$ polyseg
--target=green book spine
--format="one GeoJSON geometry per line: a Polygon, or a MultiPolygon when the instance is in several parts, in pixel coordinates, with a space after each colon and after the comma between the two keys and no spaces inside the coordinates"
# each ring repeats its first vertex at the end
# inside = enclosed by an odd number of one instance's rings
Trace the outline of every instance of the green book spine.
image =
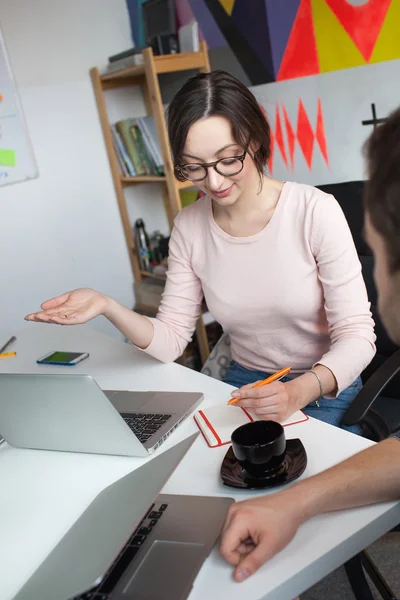
{"type": "Polygon", "coordinates": [[[143,175],[147,175],[145,165],[144,165],[134,139],[130,130],[132,125],[133,119],[125,119],[127,120],[118,121],[115,125],[117,130],[121,136],[128,154],[132,161],[135,169],[136,175],[140,176],[143,175]]]}
{"type": "Polygon", "coordinates": [[[134,138],[142,161],[145,167],[146,171],[148,175],[156,174],[154,170],[151,162],[147,153],[140,129],[139,128],[136,123],[130,127],[131,134],[134,138]]]}

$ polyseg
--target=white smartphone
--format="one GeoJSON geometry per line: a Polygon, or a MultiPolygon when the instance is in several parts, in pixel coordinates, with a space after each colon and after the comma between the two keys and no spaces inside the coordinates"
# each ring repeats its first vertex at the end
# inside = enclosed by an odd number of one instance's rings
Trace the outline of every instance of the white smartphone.
{"type": "Polygon", "coordinates": [[[73,366],[86,359],[89,355],[88,353],[76,352],[53,351],[38,359],[37,362],[39,364],[63,366],[73,366]]]}

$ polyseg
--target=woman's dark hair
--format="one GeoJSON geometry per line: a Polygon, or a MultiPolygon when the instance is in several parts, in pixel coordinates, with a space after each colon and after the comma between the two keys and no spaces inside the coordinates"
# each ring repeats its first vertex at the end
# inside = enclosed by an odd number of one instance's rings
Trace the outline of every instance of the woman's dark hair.
{"type": "Polygon", "coordinates": [[[388,118],[386,122],[375,130],[367,141],[365,147],[369,180],[366,184],[365,193],[365,208],[375,229],[384,239],[387,250],[389,265],[392,272],[400,270],[400,109],[396,109],[388,118]]]}
{"type": "MultiPolygon", "coordinates": [[[[229,74],[220,70],[209,73],[200,74],[189,79],[175,96],[168,108],[168,131],[174,164],[178,165],[181,158],[189,129],[198,120],[213,116],[220,116],[225,118],[231,123],[233,139],[245,149],[251,142],[257,149],[252,158],[261,177],[270,155],[270,129],[266,117],[256,99],[246,86],[229,74]]],[[[176,178],[184,182],[184,177],[175,170],[176,178]]]]}

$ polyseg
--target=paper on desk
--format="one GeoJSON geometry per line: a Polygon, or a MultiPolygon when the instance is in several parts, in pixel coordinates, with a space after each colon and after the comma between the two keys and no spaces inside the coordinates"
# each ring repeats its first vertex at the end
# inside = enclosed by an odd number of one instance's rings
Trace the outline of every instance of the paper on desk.
{"type": "MultiPolygon", "coordinates": [[[[249,422],[259,420],[251,411],[231,405],[221,404],[200,410],[194,415],[194,419],[209,446],[213,448],[231,443],[231,434],[236,428],[249,422]]],[[[299,423],[308,420],[309,417],[301,411],[296,411],[290,418],[282,424],[284,427],[299,423]]]]}

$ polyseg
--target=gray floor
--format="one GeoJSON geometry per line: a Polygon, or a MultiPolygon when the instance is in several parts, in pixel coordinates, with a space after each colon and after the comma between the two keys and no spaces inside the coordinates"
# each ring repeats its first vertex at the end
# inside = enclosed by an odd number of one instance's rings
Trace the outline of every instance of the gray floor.
{"type": "MultiPolygon", "coordinates": [[[[373,544],[368,550],[371,557],[379,569],[381,573],[396,595],[400,600],[400,533],[390,533],[385,536],[373,544]]],[[[354,600],[354,596],[348,581],[343,567],[341,567],[301,595],[301,600],[354,600]]],[[[371,583],[371,588],[374,592],[374,596],[377,600],[381,600],[381,596],[375,591],[371,583]]]]}

